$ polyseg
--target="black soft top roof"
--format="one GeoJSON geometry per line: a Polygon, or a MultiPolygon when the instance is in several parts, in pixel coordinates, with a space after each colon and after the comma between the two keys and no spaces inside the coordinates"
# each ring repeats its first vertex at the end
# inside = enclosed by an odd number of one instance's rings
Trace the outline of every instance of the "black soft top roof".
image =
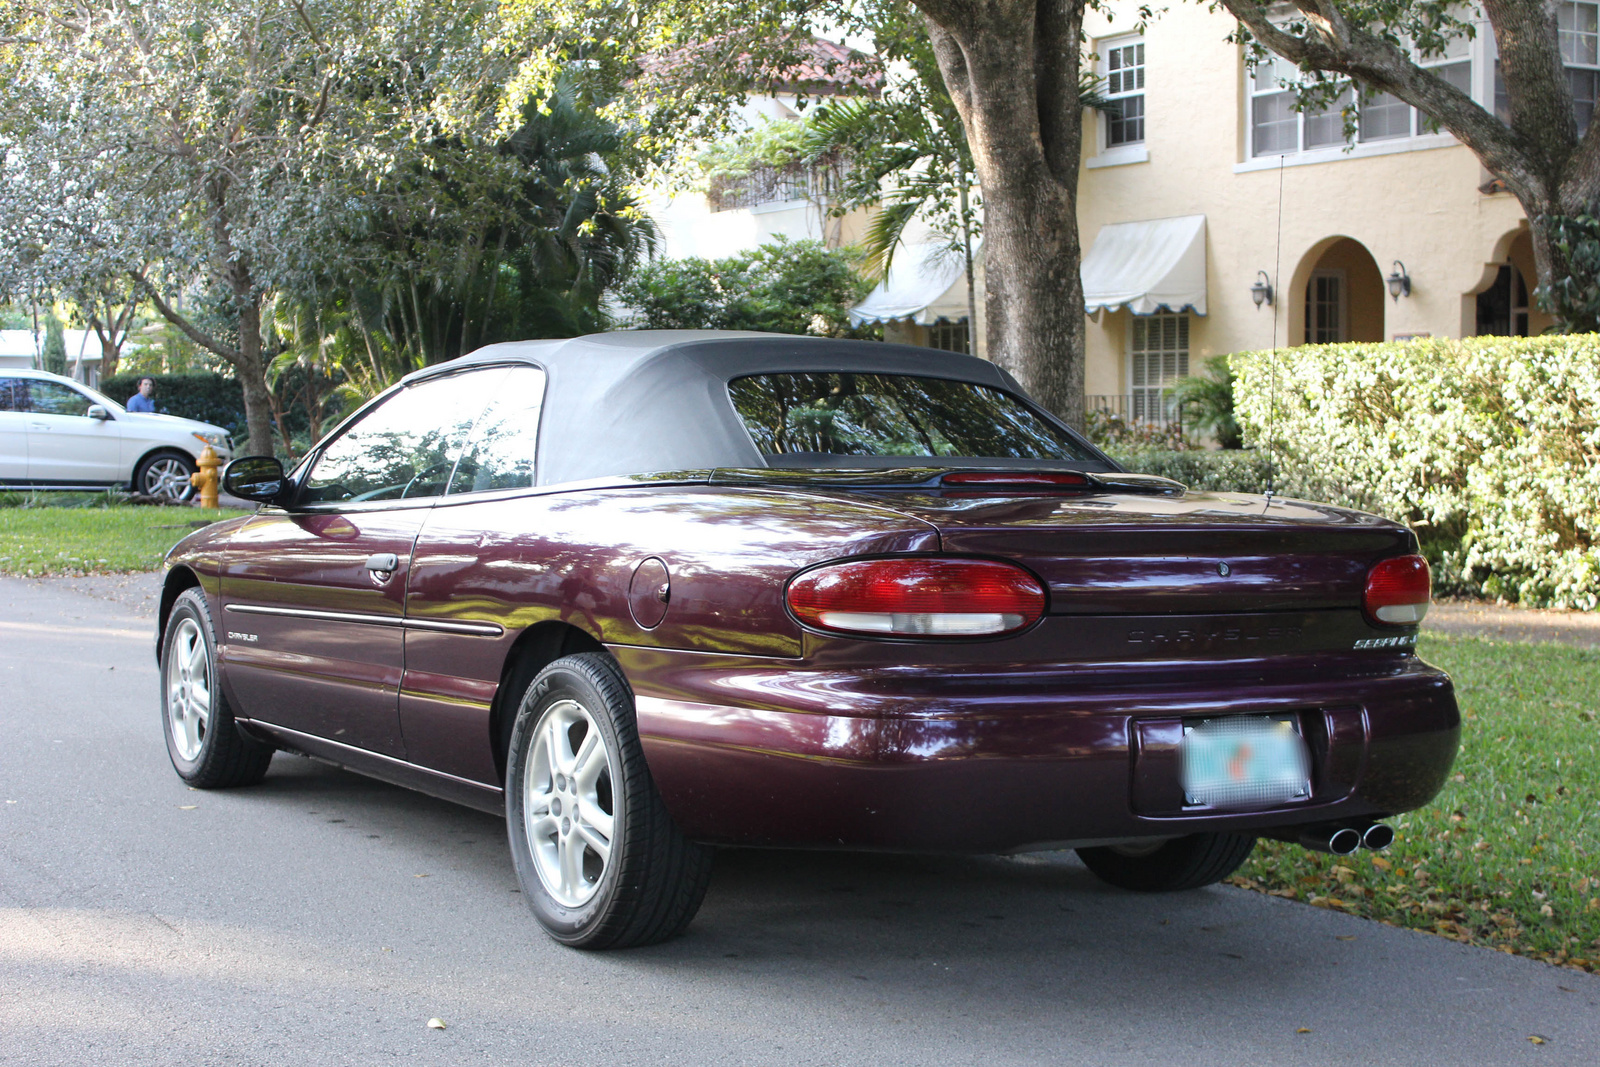
{"type": "Polygon", "coordinates": [[[526,363],[542,367],[548,378],[541,420],[537,482],[542,485],[647,472],[767,466],[732,405],[726,382],[745,375],[774,372],[848,372],[908,374],[969,382],[1025,395],[1016,381],[994,364],[969,356],[913,346],[749,332],[707,331],[632,331],[591,335],[567,340],[511,342],[492,345],[408,376],[410,382],[483,365],[526,363]]]}

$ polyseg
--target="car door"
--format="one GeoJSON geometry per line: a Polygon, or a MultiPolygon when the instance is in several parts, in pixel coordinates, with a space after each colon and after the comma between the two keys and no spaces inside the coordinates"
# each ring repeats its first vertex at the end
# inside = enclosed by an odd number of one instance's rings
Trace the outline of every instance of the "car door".
{"type": "Polygon", "coordinates": [[[28,478],[26,390],[24,380],[18,377],[0,376],[0,481],[21,483],[28,478]]]}
{"type": "Polygon", "coordinates": [[[264,508],[235,535],[226,559],[220,560],[224,670],[234,697],[246,717],[397,758],[406,754],[396,706],[404,658],[403,616],[414,542],[429,510],[447,486],[458,454],[498,374],[466,373],[414,383],[389,394],[324,446],[297,481],[291,506],[264,508]]]}
{"type": "Polygon", "coordinates": [[[114,418],[97,419],[89,416],[88,409],[95,402],[86,394],[64,383],[40,378],[27,380],[28,478],[37,484],[107,484],[127,481],[131,475],[121,462],[121,428],[114,418]]]}
{"type": "Polygon", "coordinates": [[[525,365],[510,370],[472,432],[445,497],[431,513],[415,550],[407,597],[406,668],[399,709],[411,762],[489,786],[499,784],[490,737],[490,710],[516,628],[501,628],[505,616],[495,609],[514,599],[506,584],[529,572],[508,564],[502,543],[519,532],[518,526],[498,521],[513,504],[499,502],[535,486],[536,443],[545,384],[544,371],[525,365]]]}

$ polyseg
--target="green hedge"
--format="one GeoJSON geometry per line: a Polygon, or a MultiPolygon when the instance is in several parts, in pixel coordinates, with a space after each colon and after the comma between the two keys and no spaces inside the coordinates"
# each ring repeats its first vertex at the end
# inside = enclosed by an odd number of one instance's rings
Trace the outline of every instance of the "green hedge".
{"type": "Polygon", "coordinates": [[[234,378],[211,372],[191,373],[163,374],[121,373],[102,380],[98,387],[100,391],[120,403],[125,403],[137,390],[138,382],[146,376],[155,381],[154,400],[158,412],[204,421],[221,427],[241,441],[247,434],[241,388],[234,378]]]}
{"type": "MultiPolygon", "coordinates": [[[[1194,449],[1177,451],[1157,448],[1113,448],[1107,453],[1131,471],[1175,479],[1196,490],[1262,493],[1268,488],[1267,456],[1259,450],[1216,450],[1194,449]]],[[[1287,495],[1279,486],[1279,495],[1287,495]]]]}
{"type": "Polygon", "coordinates": [[[1529,604],[1595,609],[1600,603],[1600,334],[1531,338],[1425,339],[1402,343],[1307,346],[1271,353],[1245,353],[1232,356],[1238,414],[1248,442],[1276,452],[1286,493],[1360,507],[1410,524],[1439,570],[1440,584],[1529,604]]]}

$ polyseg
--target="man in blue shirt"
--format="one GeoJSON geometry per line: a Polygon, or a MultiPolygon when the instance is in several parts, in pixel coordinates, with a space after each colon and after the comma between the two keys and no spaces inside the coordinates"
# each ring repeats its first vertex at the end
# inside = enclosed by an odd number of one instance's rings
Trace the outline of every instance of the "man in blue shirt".
{"type": "Polygon", "coordinates": [[[149,377],[144,377],[139,380],[137,393],[130,397],[126,404],[126,410],[130,412],[155,413],[156,409],[152,399],[154,387],[154,380],[149,377]]]}

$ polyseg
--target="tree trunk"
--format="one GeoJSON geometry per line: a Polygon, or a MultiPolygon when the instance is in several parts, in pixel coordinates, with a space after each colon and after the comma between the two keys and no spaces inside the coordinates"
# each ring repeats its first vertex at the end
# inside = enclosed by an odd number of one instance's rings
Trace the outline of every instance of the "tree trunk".
{"type": "Polygon", "coordinates": [[[102,354],[100,373],[102,379],[111,377],[116,373],[120,357],[120,341],[107,334],[101,334],[99,338],[102,354]]]}
{"type": "Polygon", "coordinates": [[[961,117],[985,201],[983,256],[986,274],[988,357],[1015,376],[1032,396],[1074,427],[1084,425],[1084,316],[1076,206],[1081,116],[1077,91],[1082,0],[1044,0],[974,5],[915,0],[925,15],[942,74],[961,117]]]}
{"type": "Polygon", "coordinates": [[[242,389],[248,435],[245,455],[269,456],[274,455],[272,398],[265,380],[266,368],[262,350],[260,305],[253,295],[242,296],[243,304],[240,310],[238,357],[234,364],[242,389]]]}

